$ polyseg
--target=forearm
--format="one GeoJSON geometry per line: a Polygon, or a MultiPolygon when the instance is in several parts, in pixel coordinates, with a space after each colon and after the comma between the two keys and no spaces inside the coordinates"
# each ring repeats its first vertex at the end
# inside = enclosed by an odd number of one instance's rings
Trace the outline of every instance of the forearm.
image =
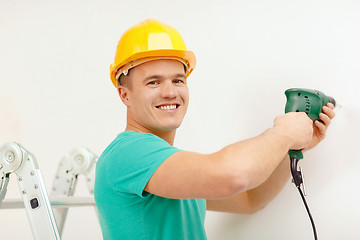
{"type": "Polygon", "coordinates": [[[273,172],[279,165],[287,154],[290,146],[289,139],[286,135],[282,135],[282,132],[275,128],[271,128],[259,136],[230,145],[218,152],[219,161],[222,161],[222,165],[226,168],[245,182],[245,188],[241,190],[244,191],[255,188],[264,182],[273,172]]]}
{"type": "Polygon", "coordinates": [[[253,208],[253,212],[257,211],[263,208],[278,195],[283,188],[289,180],[291,175],[290,170],[290,165],[289,167],[290,161],[288,155],[286,155],[278,166],[273,172],[269,178],[263,183],[257,187],[247,191],[248,199],[251,206],[253,208]]]}
{"type": "Polygon", "coordinates": [[[231,197],[222,199],[218,199],[214,200],[210,199],[207,200],[207,209],[209,210],[227,212],[245,214],[250,214],[258,211],[264,208],[271,200],[275,198],[284,186],[289,179],[290,175],[289,166],[289,158],[287,154],[286,155],[281,162],[275,169],[272,173],[270,177],[263,183],[257,187],[244,192],[241,192],[231,197]]]}

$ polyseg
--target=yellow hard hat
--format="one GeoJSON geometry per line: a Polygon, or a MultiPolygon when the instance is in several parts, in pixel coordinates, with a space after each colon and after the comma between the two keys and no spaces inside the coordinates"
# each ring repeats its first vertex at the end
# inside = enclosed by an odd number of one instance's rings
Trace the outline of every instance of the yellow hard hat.
{"type": "Polygon", "coordinates": [[[187,50],[184,41],[178,31],[172,27],[157,20],[152,19],[148,19],[130,28],[123,34],[118,43],[114,62],[110,67],[110,74],[112,82],[115,87],[118,78],[122,74],[127,74],[128,70],[142,63],[157,59],[172,59],[177,60],[183,63],[187,70],[186,77],[188,77],[195,67],[196,63],[196,59],[194,53],[187,50]]]}

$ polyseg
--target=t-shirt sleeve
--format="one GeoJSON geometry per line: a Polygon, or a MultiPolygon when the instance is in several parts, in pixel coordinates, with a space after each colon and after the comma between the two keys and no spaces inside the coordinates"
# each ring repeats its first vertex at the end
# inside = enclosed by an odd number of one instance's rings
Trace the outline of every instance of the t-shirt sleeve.
{"type": "Polygon", "coordinates": [[[144,189],[150,178],[160,165],[169,157],[180,150],[177,148],[172,146],[162,139],[154,135],[148,134],[139,134],[138,138],[129,139],[119,147],[115,145],[109,156],[112,163],[108,170],[111,178],[110,183],[114,189],[114,190],[125,193],[135,194],[141,197],[145,197],[146,195],[144,189]]]}

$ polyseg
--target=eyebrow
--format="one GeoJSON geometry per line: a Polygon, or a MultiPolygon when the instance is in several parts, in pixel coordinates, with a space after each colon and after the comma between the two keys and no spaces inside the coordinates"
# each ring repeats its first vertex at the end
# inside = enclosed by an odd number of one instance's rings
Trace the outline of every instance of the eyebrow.
{"type": "MultiPolygon", "coordinates": [[[[151,75],[147,77],[143,80],[143,82],[153,79],[163,79],[164,77],[164,75],[158,75],[154,74],[156,75],[151,75]]],[[[169,77],[172,79],[182,78],[186,79],[186,75],[181,73],[176,74],[172,75],[169,77]]]]}

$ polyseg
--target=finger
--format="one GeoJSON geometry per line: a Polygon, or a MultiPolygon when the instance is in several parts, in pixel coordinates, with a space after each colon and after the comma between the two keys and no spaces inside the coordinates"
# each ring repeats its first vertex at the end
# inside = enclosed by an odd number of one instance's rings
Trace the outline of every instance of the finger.
{"type": "Polygon", "coordinates": [[[327,103],[327,105],[325,105],[333,110],[335,107],[333,103],[327,103]]]}
{"type": "Polygon", "coordinates": [[[326,127],[328,127],[330,125],[331,121],[330,117],[323,113],[320,113],[319,116],[319,118],[326,127]]]}
{"type": "Polygon", "coordinates": [[[324,136],[325,136],[326,132],[326,128],[327,129],[325,125],[319,121],[317,119],[314,123],[315,125],[318,129],[320,134],[324,136]]]}
{"type": "Polygon", "coordinates": [[[329,116],[330,119],[333,119],[335,117],[335,113],[331,107],[325,106],[324,106],[322,110],[323,110],[324,113],[328,116],[329,116]]]}

